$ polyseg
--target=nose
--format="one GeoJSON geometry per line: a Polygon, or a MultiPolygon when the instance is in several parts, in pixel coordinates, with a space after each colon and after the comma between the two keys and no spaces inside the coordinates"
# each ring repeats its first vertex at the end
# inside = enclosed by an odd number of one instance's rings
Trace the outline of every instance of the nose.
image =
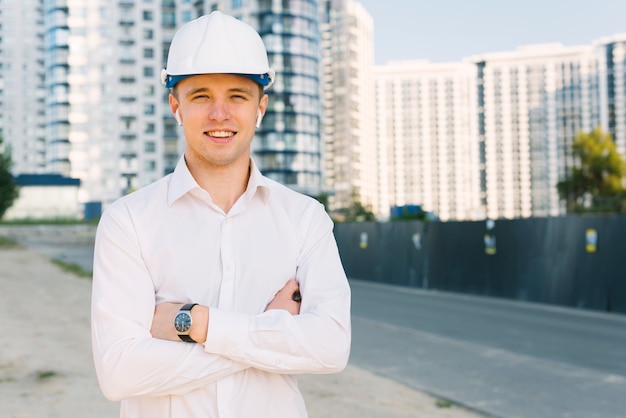
{"type": "Polygon", "coordinates": [[[229,119],[230,115],[227,104],[224,100],[215,100],[211,105],[208,114],[209,118],[213,120],[220,121],[229,119]]]}

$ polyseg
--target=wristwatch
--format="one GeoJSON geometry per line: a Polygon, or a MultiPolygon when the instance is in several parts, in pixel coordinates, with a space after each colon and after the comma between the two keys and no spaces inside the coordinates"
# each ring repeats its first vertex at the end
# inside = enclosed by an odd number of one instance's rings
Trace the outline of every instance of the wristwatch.
{"type": "Polygon", "coordinates": [[[189,331],[192,324],[191,309],[198,303],[188,303],[181,307],[174,320],[174,326],[180,339],[186,342],[190,342],[195,343],[195,342],[189,335],[189,331]]]}

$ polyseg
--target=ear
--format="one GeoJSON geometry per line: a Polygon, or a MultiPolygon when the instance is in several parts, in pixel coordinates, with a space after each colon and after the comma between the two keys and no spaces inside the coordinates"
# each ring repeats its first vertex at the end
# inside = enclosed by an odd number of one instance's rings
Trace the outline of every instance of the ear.
{"type": "Polygon", "coordinates": [[[261,98],[258,106],[256,124],[256,128],[259,128],[264,115],[267,108],[268,102],[268,95],[264,94],[261,98]]]}
{"type": "Polygon", "coordinates": [[[172,93],[169,96],[169,102],[171,110],[179,126],[182,126],[182,120],[180,115],[179,104],[177,100],[172,93]]]}

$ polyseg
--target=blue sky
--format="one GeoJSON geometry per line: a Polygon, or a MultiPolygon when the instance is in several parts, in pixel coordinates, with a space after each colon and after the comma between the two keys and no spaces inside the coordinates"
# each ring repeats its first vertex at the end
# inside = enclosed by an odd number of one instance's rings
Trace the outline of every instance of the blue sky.
{"type": "Polygon", "coordinates": [[[465,57],[488,52],[509,51],[523,45],[558,42],[568,46],[590,44],[593,40],[618,33],[626,33],[626,0],[469,0],[358,0],[374,19],[375,54],[376,64],[384,64],[390,60],[427,59],[433,62],[459,61],[465,57]]]}

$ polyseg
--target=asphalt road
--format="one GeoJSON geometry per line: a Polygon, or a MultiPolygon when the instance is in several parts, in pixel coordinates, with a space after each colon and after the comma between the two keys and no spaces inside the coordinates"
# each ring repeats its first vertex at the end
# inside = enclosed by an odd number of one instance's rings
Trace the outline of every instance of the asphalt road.
{"type": "Polygon", "coordinates": [[[626,417],[626,316],[484,298],[417,290],[352,280],[353,344],[351,361],[356,365],[430,393],[497,417],[567,418],[626,417]]]}
{"type": "MultiPolygon", "coordinates": [[[[352,291],[353,335],[351,363],[420,390],[496,417],[560,418],[603,418],[626,417],[626,316],[495,299],[429,291],[351,280],[352,291]]],[[[45,226],[37,227],[0,226],[0,235],[8,236],[50,257],[77,263],[90,271],[93,254],[93,226],[80,225],[60,227],[45,226]]]]}

